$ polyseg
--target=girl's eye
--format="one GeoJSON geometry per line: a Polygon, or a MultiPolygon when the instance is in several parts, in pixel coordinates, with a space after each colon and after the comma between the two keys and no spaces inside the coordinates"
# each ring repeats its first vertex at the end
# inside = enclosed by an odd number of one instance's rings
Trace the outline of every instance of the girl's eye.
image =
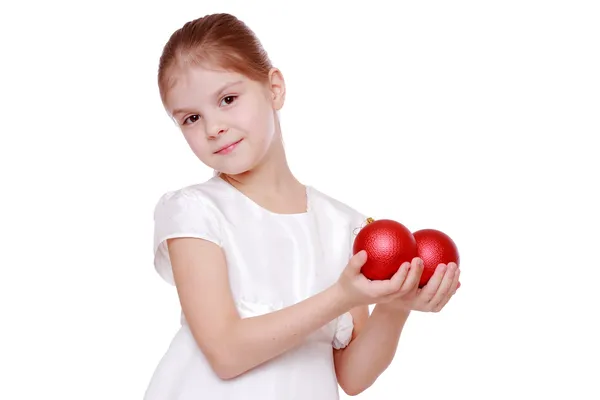
{"type": "Polygon", "coordinates": [[[222,103],[224,102],[225,104],[223,105],[229,105],[235,101],[236,97],[237,96],[227,96],[223,98],[222,103]]]}
{"type": "Polygon", "coordinates": [[[184,125],[187,125],[189,123],[193,123],[197,121],[200,118],[198,114],[190,116],[184,120],[184,125]]]}

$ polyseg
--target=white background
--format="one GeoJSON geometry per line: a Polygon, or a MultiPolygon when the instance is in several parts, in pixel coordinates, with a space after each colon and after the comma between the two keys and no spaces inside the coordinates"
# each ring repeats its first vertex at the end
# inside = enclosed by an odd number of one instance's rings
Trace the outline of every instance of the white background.
{"type": "Polygon", "coordinates": [[[161,107],[155,79],[160,52],[171,33],[186,21],[214,12],[232,12],[253,27],[288,82],[287,102],[282,113],[284,135],[291,166],[300,179],[374,217],[396,219],[414,230],[431,227],[447,232],[461,251],[462,288],[441,314],[412,314],[405,329],[394,363],[360,399],[533,399],[554,395],[558,398],[598,399],[599,360],[599,187],[600,79],[600,14],[592,1],[477,1],[367,2],[348,7],[347,2],[181,2],[4,2],[0,8],[1,74],[1,262],[0,399],[139,399],[179,324],[179,308],[175,290],[160,280],[152,265],[153,208],[161,193],[210,178],[211,171],[197,161],[161,107]]]}

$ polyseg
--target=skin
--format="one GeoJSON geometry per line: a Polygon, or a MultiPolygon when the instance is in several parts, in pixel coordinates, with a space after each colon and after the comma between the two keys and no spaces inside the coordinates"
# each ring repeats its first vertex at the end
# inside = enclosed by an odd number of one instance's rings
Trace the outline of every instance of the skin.
{"type": "MultiPolygon", "coordinates": [[[[456,291],[460,273],[455,264],[441,265],[425,287],[419,290],[418,283],[424,266],[418,257],[404,264],[389,281],[369,281],[359,272],[367,257],[363,251],[352,257],[337,282],[322,292],[297,304],[269,314],[241,319],[235,307],[229,285],[225,255],[216,244],[196,238],[177,238],[168,240],[168,247],[181,306],[197,343],[220,379],[232,379],[301,344],[307,336],[344,313],[351,312],[355,326],[350,344],[345,349],[333,350],[337,379],[342,388],[348,395],[357,395],[372,385],[393,360],[404,325],[411,311],[440,312],[456,291]],[[376,304],[371,316],[368,308],[369,304],[376,304]]],[[[305,187],[295,178],[286,160],[277,113],[283,107],[285,99],[285,82],[280,71],[274,67],[269,73],[268,82],[256,82],[236,73],[221,70],[213,65],[174,69],[164,101],[165,109],[180,128],[191,150],[204,164],[223,173],[223,178],[265,208],[280,214],[304,212],[306,208],[305,187]],[[229,154],[218,154],[216,150],[240,140],[238,146],[229,154]]]]}

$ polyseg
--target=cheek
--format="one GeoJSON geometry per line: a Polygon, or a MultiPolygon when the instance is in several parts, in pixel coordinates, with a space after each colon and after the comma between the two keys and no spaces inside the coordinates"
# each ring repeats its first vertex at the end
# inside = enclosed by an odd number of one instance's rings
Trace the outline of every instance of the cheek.
{"type": "Polygon", "coordinates": [[[275,124],[272,109],[257,101],[257,104],[246,112],[244,118],[245,122],[244,124],[249,135],[255,142],[269,142],[275,131],[275,124]]]}
{"type": "Polygon", "coordinates": [[[204,158],[208,154],[208,150],[206,142],[201,134],[203,133],[195,132],[193,130],[189,130],[184,133],[184,138],[193,152],[200,158],[204,158]]]}

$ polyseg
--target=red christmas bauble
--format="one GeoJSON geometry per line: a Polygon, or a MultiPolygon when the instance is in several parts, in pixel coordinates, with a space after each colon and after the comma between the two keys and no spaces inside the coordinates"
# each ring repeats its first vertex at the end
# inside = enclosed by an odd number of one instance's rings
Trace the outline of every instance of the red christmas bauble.
{"type": "Polygon", "coordinates": [[[417,249],[418,255],[423,261],[424,265],[424,269],[419,282],[419,287],[424,287],[433,274],[440,263],[446,264],[453,262],[459,265],[460,258],[457,247],[453,240],[446,234],[438,230],[432,229],[424,229],[412,233],[417,243],[417,249]]]}
{"type": "Polygon", "coordinates": [[[391,278],[405,261],[411,262],[414,257],[417,257],[417,245],[412,233],[403,225],[398,222],[389,219],[375,220],[369,218],[366,225],[360,230],[354,240],[353,247],[353,253],[355,254],[362,250],[366,250],[367,254],[367,260],[361,270],[362,274],[370,280],[386,280],[391,278]]]}

